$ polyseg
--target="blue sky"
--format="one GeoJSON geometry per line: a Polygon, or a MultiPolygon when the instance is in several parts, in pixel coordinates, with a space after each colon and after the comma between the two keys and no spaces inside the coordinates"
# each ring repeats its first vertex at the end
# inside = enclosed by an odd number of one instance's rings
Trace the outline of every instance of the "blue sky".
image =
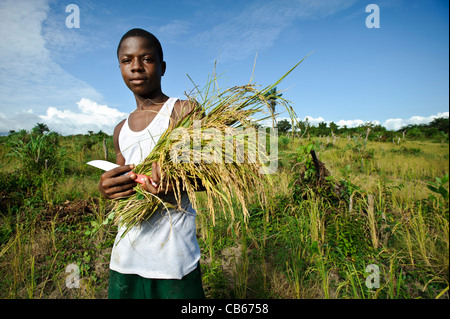
{"type": "Polygon", "coordinates": [[[53,130],[63,134],[84,133],[101,130],[111,133],[115,125],[136,107],[134,98],[122,81],[116,56],[117,45],[122,35],[131,28],[140,27],[154,33],[161,41],[168,68],[162,83],[164,92],[168,95],[182,98],[193,86],[186,73],[200,86],[205,84],[217,61],[217,73],[221,74],[220,86],[227,87],[249,83],[257,55],[253,81],[264,86],[271,84],[309,53],[314,52],[277,87],[284,90],[283,96],[292,102],[300,120],[307,118],[313,123],[323,121],[352,126],[371,121],[393,129],[412,123],[426,123],[439,116],[449,116],[449,14],[448,1],[428,0],[399,1],[321,0],[284,0],[214,1],[200,0],[160,1],[117,1],[1,0],[0,5],[0,132],[32,128],[37,122],[44,122],[53,130]],[[80,12],[80,28],[66,28],[66,6],[72,3],[78,5],[80,12]],[[365,7],[372,3],[379,6],[380,28],[367,28],[365,7]]]}

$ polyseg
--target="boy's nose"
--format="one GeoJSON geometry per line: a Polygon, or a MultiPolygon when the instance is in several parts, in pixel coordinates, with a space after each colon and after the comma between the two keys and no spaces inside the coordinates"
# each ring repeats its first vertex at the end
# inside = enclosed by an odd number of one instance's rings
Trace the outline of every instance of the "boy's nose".
{"type": "Polygon", "coordinates": [[[131,71],[133,72],[140,71],[143,69],[142,62],[140,59],[133,59],[131,67],[131,71]]]}

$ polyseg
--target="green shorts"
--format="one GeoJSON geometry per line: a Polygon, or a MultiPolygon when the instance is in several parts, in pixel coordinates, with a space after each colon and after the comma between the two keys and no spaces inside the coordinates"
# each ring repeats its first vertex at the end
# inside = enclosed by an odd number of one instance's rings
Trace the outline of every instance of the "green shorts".
{"type": "Polygon", "coordinates": [[[177,279],[153,279],[145,278],[135,274],[122,274],[110,269],[108,298],[111,299],[205,299],[204,291],[202,286],[200,264],[198,264],[197,268],[179,280],[177,279]]]}

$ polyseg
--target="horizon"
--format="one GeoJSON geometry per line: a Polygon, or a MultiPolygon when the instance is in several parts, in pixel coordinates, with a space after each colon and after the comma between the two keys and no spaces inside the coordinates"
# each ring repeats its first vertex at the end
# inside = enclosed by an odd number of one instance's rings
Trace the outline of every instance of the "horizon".
{"type": "MultiPolygon", "coordinates": [[[[340,125],[331,121],[327,122],[314,119],[311,120],[308,116],[303,120],[297,119],[298,123],[308,123],[309,126],[315,127],[319,127],[319,124],[325,123],[327,128],[329,128],[331,123],[336,124],[338,130],[352,129],[361,127],[365,127],[369,125],[380,126],[388,131],[397,132],[404,130],[411,126],[415,126],[428,125],[436,119],[442,119],[440,118],[448,119],[449,117],[448,112],[444,112],[443,116],[439,116],[428,122],[424,122],[415,124],[411,123],[410,124],[406,124],[398,129],[389,129],[379,123],[375,122],[362,122],[358,125],[350,126],[345,125],[347,124],[340,125]]],[[[62,134],[58,132],[54,131],[49,128],[49,130],[44,132],[45,135],[51,132],[54,132],[62,136],[86,135],[107,134],[108,136],[112,136],[112,134],[109,134],[100,130],[96,132],[91,130],[86,133],[79,132],[75,134],[62,134]]],[[[34,127],[29,130],[22,129],[17,131],[16,130],[12,130],[8,132],[0,132],[0,136],[7,136],[25,131],[27,134],[31,134],[32,129],[39,124],[46,124],[44,123],[36,123],[34,127]]],[[[268,120],[266,121],[261,121],[265,124],[260,126],[263,128],[272,128],[272,122],[268,120]]],[[[285,120],[292,124],[291,119],[289,118],[282,118],[276,121],[279,122],[285,120]]],[[[288,132],[292,132],[292,126],[288,131],[288,132]]]]}
{"type": "Polygon", "coordinates": [[[274,82],[300,60],[312,52],[278,87],[292,104],[299,118],[316,124],[333,122],[341,127],[356,127],[370,121],[393,131],[410,124],[427,124],[439,117],[448,117],[449,96],[448,1],[358,1],[354,0],[324,1],[284,0],[211,3],[207,0],[170,2],[134,1],[132,7],[122,2],[95,3],[85,0],[66,2],[58,0],[4,0],[0,5],[0,56],[0,134],[23,129],[30,130],[38,123],[45,123],[51,130],[63,135],[86,134],[90,131],[102,131],[110,135],[115,125],[134,109],[134,97],[122,82],[115,53],[120,37],[131,28],[140,27],[154,33],[162,44],[168,69],[162,81],[163,90],[167,95],[181,98],[194,87],[187,75],[202,87],[217,61],[216,73],[221,74],[221,88],[247,84],[250,78],[263,87],[274,82]]]}

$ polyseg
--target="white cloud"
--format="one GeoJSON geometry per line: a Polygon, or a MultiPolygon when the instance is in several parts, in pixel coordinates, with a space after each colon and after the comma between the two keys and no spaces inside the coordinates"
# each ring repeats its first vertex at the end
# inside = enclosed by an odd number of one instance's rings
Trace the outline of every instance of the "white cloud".
{"type": "Polygon", "coordinates": [[[401,129],[401,128],[411,124],[416,125],[423,124],[427,124],[433,121],[434,119],[444,117],[449,117],[449,112],[441,112],[443,113],[439,113],[436,115],[432,115],[427,117],[417,116],[413,116],[408,119],[403,119],[399,118],[393,119],[389,119],[384,122],[383,125],[385,127],[389,130],[397,130],[401,129]]]}
{"type": "Polygon", "coordinates": [[[83,98],[77,103],[79,112],[75,112],[70,110],[59,110],[53,107],[48,108],[46,114],[38,117],[53,131],[59,132],[64,135],[79,134],[85,134],[89,131],[93,131],[96,132],[101,130],[111,135],[118,122],[126,117],[126,113],[121,112],[106,105],[101,105],[87,98],[83,98]]]}
{"type": "Polygon", "coordinates": [[[351,127],[356,127],[365,123],[363,122],[365,121],[358,119],[354,120],[341,120],[335,123],[336,124],[340,127],[342,127],[346,126],[350,128],[351,127]]]}
{"type": "Polygon", "coordinates": [[[324,118],[320,117],[316,118],[314,118],[310,116],[306,116],[303,120],[304,121],[308,121],[309,124],[313,126],[318,126],[319,123],[324,122],[325,122],[324,118]]]}
{"type": "Polygon", "coordinates": [[[90,131],[97,132],[101,130],[106,133],[112,135],[114,128],[121,120],[125,118],[127,114],[119,111],[106,105],[101,105],[96,102],[86,98],[82,98],[77,104],[77,110],[59,109],[54,107],[50,107],[46,110],[45,115],[36,115],[31,109],[20,113],[15,116],[9,118],[0,112],[0,133],[6,133],[12,130],[17,131],[23,129],[29,131],[38,123],[45,123],[51,131],[54,131],[63,135],[86,134],[90,131]]]}
{"type": "MultiPolygon", "coordinates": [[[[41,114],[46,111],[49,106],[56,105],[67,109],[74,108],[75,102],[85,97],[95,100],[101,100],[101,95],[91,86],[68,73],[59,65],[53,61],[53,57],[47,46],[51,31],[43,32],[42,24],[48,18],[49,5],[47,0],[1,0],[0,5],[0,62],[0,111],[5,116],[11,119],[30,108],[37,114],[41,114]]],[[[56,40],[50,45],[54,47],[59,45],[61,50],[70,51],[68,47],[63,48],[59,40],[56,40]]],[[[65,43],[72,43],[69,35],[65,43]]],[[[65,28],[65,24],[61,23],[60,28],[65,28]]],[[[59,34],[55,28],[55,35],[59,34]]]]}

